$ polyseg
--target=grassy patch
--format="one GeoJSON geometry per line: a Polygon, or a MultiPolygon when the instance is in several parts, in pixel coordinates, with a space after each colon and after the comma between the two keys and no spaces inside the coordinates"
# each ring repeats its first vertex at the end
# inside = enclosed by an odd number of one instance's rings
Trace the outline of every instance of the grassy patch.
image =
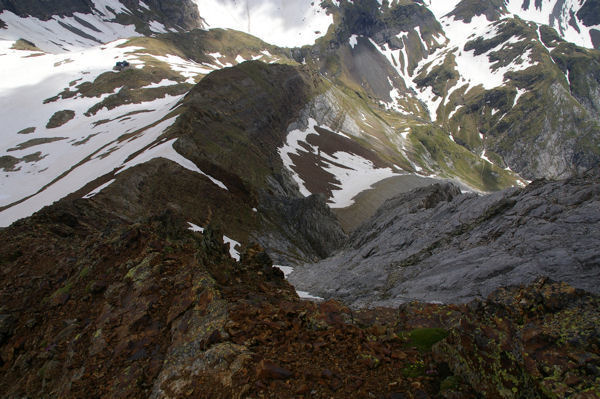
{"type": "Polygon", "coordinates": [[[64,286],[56,290],[51,296],[53,298],[57,298],[63,295],[68,294],[69,294],[71,290],[73,285],[72,282],[67,282],[64,286]]]}
{"type": "Polygon", "coordinates": [[[17,146],[9,149],[6,151],[17,151],[25,149],[31,147],[35,146],[54,142],[66,139],[66,137],[52,137],[50,138],[40,138],[29,140],[23,143],[18,144],[17,146]]]}
{"type": "Polygon", "coordinates": [[[36,128],[37,127],[30,127],[23,129],[16,133],[19,134],[30,134],[35,132],[36,128]]]}
{"type": "Polygon", "coordinates": [[[75,117],[75,111],[71,110],[61,110],[53,114],[46,126],[47,129],[57,128],[64,125],[75,117]]]}
{"type": "Polygon", "coordinates": [[[17,158],[11,156],[5,155],[7,156],[1,156],[0,159],[0,169],[7,172],[13,171],[17,170],[15,168],[17,164],[21,161],[17,158]]]}
{"type": "Polygon", "coordinates": [[[438,328],[419,328],[411,331],[408,336],[410,344],[416,347],[422,351],[430,351],[432,346],[436,343],[444,339],[448,336],[448,332],[446,330],[438,328]]]}
{"type": "Polygon", "coordinates": [[[17,50],[32,51],[36,51],[43,52],[42,50],[38,48],[35,44],[27,40],[23,39],[18,39],[13,45],[10,49],[17,50]]]}
{"type": "Polygon", "coordinates": [[[460,379],[458,377],[454,376],[449,376],[442,381],[440,385],[440,392],[447,391],[456,391],[460,389],[461,383],[460,379]]]}

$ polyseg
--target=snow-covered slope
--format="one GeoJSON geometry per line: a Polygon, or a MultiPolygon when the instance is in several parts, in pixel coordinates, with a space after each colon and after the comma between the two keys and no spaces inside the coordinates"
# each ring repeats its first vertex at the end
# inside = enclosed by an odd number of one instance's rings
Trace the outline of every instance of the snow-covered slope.
{"type": "Polygon", "coordinates": [[[201,26],[201,21],[194,4],[191,0],[172,0],[168,1],[158,0],[95,0],[88,2],[67,1],[61,2],[33,2],[21,3],[11,0],[7,0],[0,5],[0,40],[11,40],[25,39],[45,51],[56,52],[74,51],[123,38],[186,30],[201,26]]]}
{"type": "Polygon", "coordinates": [[[597,0],[538,0],[534,1],[512,0],[506,0],[508,10],[523,19],[535,22],[539,24],[545,24],[555,28],[564,39],[583,47],[592,48],[600,48],[600,8],[597,4],[597,0]],[[584,13],[587,8],[596,13],[596,17],[586,18],[584,13]]]}
{"type": "MultiPolygon", "coordinates": [[[[505,13],[504,17],[517,16],[523,20],[535,22],[541,25],[547,25],[555,29],[565,40],[586,48],[600,48],[600,6],[596,0],[502,0],[506,8],[498,7],[499,12],[505,13]]],[[[437,18],[441,19],[451,13],[460,5],[464,5],[470,1],[452,0],[426,0],[424,2],[437,18]]],[[[480,4],[493,3],[489,0],[483,0],[480,4]]]]}
{"type": "MultiPolygon", "coordinates": [[[[317,157],[316,163],[325,174],[331,175],[332,184],[331,195],[328,201],[331,208],[343,208],[354,204],[353,198],[361,192],[369,188],[376,182],[395,175],[391,167],[378,167],[370,160],[347,149],[345,151],[339,148],[329,154],[318,147],[318,137],[329,132],[323,130],[314,119],[309,119],[306,129],[295,129],[290,131],[287,136],[285,145],[279,149],[279,153],[285,165],[298,185],[301,193],[306,196],[313,194],[307,187],[309,181],[305,174],[304,179],[300,176],[302,159],[308,155],[317,157]],[[312,140],[308,136],[312,136],[312,140]]],[[[349,139],[344,133],[338,133],[344,138],[349,139]]]]}
{"type": "MultiPolygon", "coordinates": [[[[76,13],[72,16],[56,16],[49,20],[44,21],[35,17],[21,17],[9,11],[5,11],[0,14],[0,19],[8,26],[4,29],[0,29],[0,40],[12,40],[25,39],[33,43],[42,50],[50,52],[61,52],[81,49],[122,38],[126,38],[140,35],[135,29],[135,25],[125,25],[111,21],[116,15],[104,6],[103,10],[106,14],[99,12],[90,14],[76,13]]],[[[122,5],[114,11],[125,9],[122,5]]]]}
{"type": "MultiPolygon", "coordinates": [[[[173,47],[166,53],[157,53],[155,49],[165,43],[155,39],[141,39],[132,43],[122,39],[113,42],[66,53],[55,54],[32,50],[17,50],[13,41],[0,41],[0,111],[0,172],[0,226],[4,226],[74,192],[99,179],[93,186],[101,186],[112,174],[157,157],[167,158],[191,170],[208,175],[174,151],[171,143],[159,138],[176,119],[178,102],[197,81],[211,72],[246,60],[241,54],[224,54],[213,52],[203,55],[208,61],[201,63],[190,60],[173,47]],[[129,61],[130,67],[120,72],[112,69],[116,61],[129,61]],[[139,42],[149,48],[134,44],[139,42]]],[[[267,62],[278,59],[266,51],[243,49],[247,59],[261,59],[267,62]]],[[[225,190],[224,185],[215,179],[214,183],[225,190]]]]}
{"type": "Polygon", "coordinates": [[[325,35],[329,27],[333,22],[332,16],[326,14],[325,10],[320,6],[320,1],[307,0],[195,0],[198,5],[200,14],[204,20],[207,28],[227,28],[242,31],[250,34],[272,44],[284,47],[297,47],[313,44],[317,38],[325,35]]]}

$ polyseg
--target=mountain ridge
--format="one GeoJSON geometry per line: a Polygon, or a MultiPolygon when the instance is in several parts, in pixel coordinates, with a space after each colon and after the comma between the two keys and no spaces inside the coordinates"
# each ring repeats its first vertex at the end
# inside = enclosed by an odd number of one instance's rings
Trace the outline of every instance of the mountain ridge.
{"type": "Polygon", "coordinates": [[[293,397],[446,398],[597,397],[600,364],[598,275],[599,258],[600,54],[591,43],[594,2],[551,0],[524,2],[329,0],[324,1],[208,0],[170,2],[126,0],[98,0],[77,2],[92,13],[48,2],[48,20],[0,9],[0,138],[0,398],[108,397],[193,398],[293,397]]]}

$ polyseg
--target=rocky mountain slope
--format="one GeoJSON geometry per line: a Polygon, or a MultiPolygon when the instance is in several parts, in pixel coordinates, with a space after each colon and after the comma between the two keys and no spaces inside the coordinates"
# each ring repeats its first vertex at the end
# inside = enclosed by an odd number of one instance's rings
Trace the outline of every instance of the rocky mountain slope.
{"type": "MultiPolygon", "coordinates": [[[[58,5],[3,2],[2,60],[7,70],[3,79],[3,133],[0,217],[4,226],[86,186],[93,190],[91,182],[105,183],[142,149],[158,143],[179,114],[181,97],[210,72],[251,60],[298,65],[302,63],[324,79],[317,94],[306,99],[302,112],[285,127],[289,135],[277,151],[303,196],[323,193],[330,207],[343,208],[353,204],[353,197],[381,180],[408,173],[458,180],[470,188],[487,192],[526,183],[522,178],[563,177],[598,164],[598,53],[563,41],[558,33],[547,27],[524,21],[509,13],[512,6],[492,3],[482,8],[467,1],[445,6],[406,1],[380,2],[363,0],[275,6],[247,2],[246,16],[217,18],[239,12],[233,3],[198,2],[198,11],[188,2],[182,2],[180,15],[161,2],[87,2],[58,5]],[[264,37],[283,37],[297,26],[323,24],[315,44],[293,49],[279,48],[233,30],[186,31],[197,26],[241,27],[251,21],[250,25],[273,27],[264,37]],[[105,43],[113,38],[144,34],[148,36],[101,45],[85,35],[105,43]],[[118,60],[127,60],[132,68],[119,72],[110,70],[118,60]],[[369,153],[349,151],[349,145],[368,149],[369,153]],[[37,104],[35,113],[23,112],[30,104],[37,104]],[[269,15],[281,22],[268,24],[269,15]],[[294,19],[303,15],[304,25],[294,19]],[[19,184],[26,175],[28,184],[19,184]],[[344,136],[356,144],[345,143],[344,136]]],[[[313,40],[297,33],[296,46],[313,40]]],[[[153,155],[179,159],[178,151],[153,155]]],[[[251,126],[254,120],[242,120],[242,125],[251,126]]],[[[230,104],[220,103],[225,113],[230,104]]]]}
{"type": "Polygon", "coordinates": [[[545,0],[526,1],[288,0],[92,0],[53,2],[0,0],[0,385],[0,398],[79,398],[84,397],[219,398],[294,397],[447,398],[598,397],[600,362],[598,320],[599,232],[600,53],[594,49],[597,1],[545,0]]]}
{"type": "Polygon", "coordinates": [[[355,231],[344,248],[334,256],[316,264],[296,268],[289,278],[297,288],[325,298],[335,298],[356,306],[393,306],[413,300],[456,303],[484,297],[499,287],[530,282],[540,276],[548,276],[598,294],[599,267],[600,179],[597,173],[557,182],[536,181],[524,189],[512,189],[481,197],[473,194],[462,194],[453,184],[438,184],[416,190],[389,200],[377,211],[376,215],[355,231]]]}
{"type": "Polygon", "coordinates": [[[249,247],[236,263],[216,230],[207,227],[202,233],[189,231],[187,222],[172,211],[134,222],[90,200],[64,200],[0,232],[0,344],[0,397],[133,397],[168,398],[293,397],[451,397],[474,398],[482,396],[508,398],[569,396],[581,398],[597,395],[599,364],[598,320],[599,298],[564,284],[541,280],[530,286],[495,291],[487,300],[477,300],[465,305],[429,305],[414,303],[394,309],[355,312],[336,302],[314,303],[300,300],[260,247],[249,247]]]}
{"type": "Polygon", "coordinates": [[[335,17],[334,29],[311,49],[304,49],[295,59],[315,59],[322,71],[341,83],[364,89],[385,106],[402,114],[417,115],[435,127],[443,130],[453,140],[491,163],[514,170],[529,179],[544,177],[561,178],[598,164],[599,156],[597,144],[600,130],[597,117],[598,51],[569,44],[552,28],[519,18],[520,13],[511,14],[502,1],[464,2],[447,2],[446,6],[433,2],[428,7],[417,2],[392,2],[382,5],[375,1],[343,2],[328,7],[335,17]],[[576,63],[578,71],[573,72],[576,63]]]}

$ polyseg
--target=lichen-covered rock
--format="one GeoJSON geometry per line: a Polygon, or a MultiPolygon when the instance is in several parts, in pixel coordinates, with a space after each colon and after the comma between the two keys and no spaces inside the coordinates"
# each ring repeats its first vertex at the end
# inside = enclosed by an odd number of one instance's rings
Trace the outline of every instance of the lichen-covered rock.
{"type": "MultiPolygon", "coordinates": [[[[301,300],[262,248],[255,244],[244,251],[239,262],[232,260],[219,232],[209,225],[201,234],[187,230],[187,224],[174,210],[134,221],[93,201],[79,200],[60,202],[0,231],[0,373],[0,398],[27,397],[31,398],[132,397],[165,398],[327,397],[426,398],[527,397],[595,395],[599,380],[599,298],[563,284],[540,279],[533,286],[498,289],[489,298],[464,305],[440,305],[411,302],[396,309],[382,308],[354,311],[337,301],[313,302],[301,300]]],[[[442,205],[449,198],[441,192],[416,202],[414,210],[442,205]]]]}
{"type": "Polygon", "coordinates": [[[599,344],[600,340],[600,299],[566,284],[540,279],[528,287],[517,287],[495,291],[484,301],[477,300],[469,304],[458,325],[450,331],[450,335],[433,348],[436,360],[447,363],[452,371],[463,378],[483,396],[492,398],[585,397],[585,392],[595,398],[599,396],[600,370],[599,344]]]}

